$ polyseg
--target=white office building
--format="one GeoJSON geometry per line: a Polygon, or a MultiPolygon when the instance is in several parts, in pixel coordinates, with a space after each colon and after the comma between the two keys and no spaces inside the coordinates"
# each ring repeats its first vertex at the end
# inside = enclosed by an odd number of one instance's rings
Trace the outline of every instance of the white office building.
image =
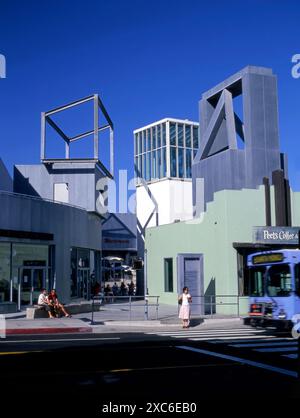
{"type": "Polygon", "coordinates": [[[137,216],[141,229],[152,226],[161,225],[193,218],[192,193],[192,162],[199,148],[199,124],[188,120],[165,118],[134,131],[134,145],[136,185],[137,216]]]}

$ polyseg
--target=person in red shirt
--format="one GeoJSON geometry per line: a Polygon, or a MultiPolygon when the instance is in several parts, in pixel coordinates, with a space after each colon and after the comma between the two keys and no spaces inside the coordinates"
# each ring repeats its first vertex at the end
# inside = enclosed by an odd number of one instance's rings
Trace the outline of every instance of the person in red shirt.
{"type": "Polygon", "coordinates": [[[55,289],[52,289],[48,296],[48,299],[50,303],[54,306],[55,310],[59,312],[63,312],[63,313],[65,316],[70,318],[71,316],[66,310],[64,307],[64,306],[58,299],[58,297],[55,289]]]}

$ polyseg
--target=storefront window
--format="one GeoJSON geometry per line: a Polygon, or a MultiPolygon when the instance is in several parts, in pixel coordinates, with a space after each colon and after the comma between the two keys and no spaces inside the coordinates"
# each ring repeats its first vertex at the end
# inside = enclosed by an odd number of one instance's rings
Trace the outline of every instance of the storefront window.
{"type": "Polygon", "coordinates": [[[71,282],[71,297],[76,297],[77,295],[77,250],[76,248],[72,248],[71,251],[71,278],[70,276],[71,282]]]}
{"type": "Polygon", "coordinates": [[[0,303],[2,302],[9,301],[10,299],[10,271],[11,267],[10,258],[10,244],[8,243],[0,243],[0,303]]]}
{"type": "Polygon", "coordinates": [[[78,256],[77,261],[78,259],[78,264],[77,264],[79,268],[85,268],[90,267],[90,254],[89,250],[85,249],[78,249],[78,256]]]}
{"type": "Polygon", "coordinates": [[[19,244],[12,244],[12,269],[13,291],[13,300],[17,302],[18,283],[20,279],[21,287],[21,304],[23,305],[31,303],[36,303],[39,292],[44,287],[49,288],[49,246],[45,245],[19,244]]]}
{"type": "Polygon", "coordinates": [[[70,281],[71,293],[71,297],[75,297],[89,299],[91,295],[91,289],[96,280],[100,281],[99,280],[99,268],[100,253],[92,250],[79,248],[71,248],[71,274],[70,281]]]}

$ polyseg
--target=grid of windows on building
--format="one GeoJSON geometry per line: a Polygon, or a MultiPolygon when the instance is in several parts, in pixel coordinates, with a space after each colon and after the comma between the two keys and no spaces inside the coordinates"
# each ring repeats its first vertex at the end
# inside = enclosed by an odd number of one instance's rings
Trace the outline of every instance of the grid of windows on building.
{"type": "Polygon", "coordinates": [[[166,121],[141,130],[135,133],[134,139],[135,149],[135,170],[136,178],[142,177],[148,182],[168,177],[181,178],[192,178],[192,162],[199,148],[199,128],[197,124],[184,122],[170,121],[166,121]],[[167,163],[167,158],[169,158],[169,166],[167,163]]]}

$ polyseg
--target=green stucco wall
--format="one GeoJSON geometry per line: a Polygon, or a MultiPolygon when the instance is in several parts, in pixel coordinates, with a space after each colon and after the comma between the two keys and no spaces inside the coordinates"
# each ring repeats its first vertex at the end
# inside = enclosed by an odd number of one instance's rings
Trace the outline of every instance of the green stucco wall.
{"type": "MultiPolygon", "coordinates": [[[[239,191],[229,190],[216,192],[214,201],[208,204],[207,210],[199,219],[156,227],[147,229],[146,233],[147,265],[147,275],[149,295],[160,295],[160,303],[177,304],[177,254],[182,253],[202,253],[204,257],[204,292],[206,292],[210,284],[214,281],[216,295],[238,295],[237,258],[237,254],[232,242],[251,243],[253,239],[252,234],[252,226],[265,226],[265,204],[264,187],[257,189],[244,189],[239,191]],[[164,258],[173,258],[174,284],[174,293],[168,293],[164,292],[164,258]]],[[[300,212],[295,209],[300,207],[300,193],[292,193],[292,209],[294,225],[300,225],[300,212]]],[[[217,313],[237,313],[237,306],[224,306],[217,309],[217,313]]],[[[240,314],[247,314],[247,297],[240,298],[240,314]]],[[[223,300],[234,304],[236,298],[223,300]]],[[[274,210],[272,210],[272,220],[274,220],[274,210]]]]}

